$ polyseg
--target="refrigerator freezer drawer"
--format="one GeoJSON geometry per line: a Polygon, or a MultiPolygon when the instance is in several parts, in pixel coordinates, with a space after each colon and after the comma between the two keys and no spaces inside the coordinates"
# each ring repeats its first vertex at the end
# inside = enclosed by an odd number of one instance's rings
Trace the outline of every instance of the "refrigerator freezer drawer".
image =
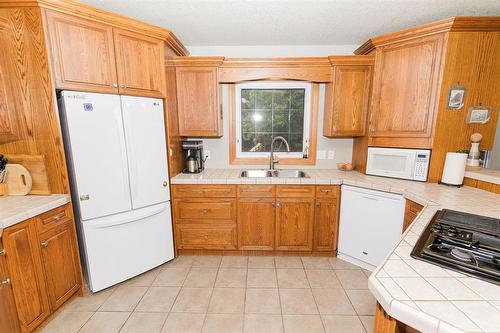
{"type": "Polygon", "coordinates": [[[173,259],[174,255],[170,206],[170,201],[160,204],[112,216],[82,222],[85,247],[85,253],[87,261],[87,269],[90,288],[94,292],[101,290],[131,278],[173,259]]]}

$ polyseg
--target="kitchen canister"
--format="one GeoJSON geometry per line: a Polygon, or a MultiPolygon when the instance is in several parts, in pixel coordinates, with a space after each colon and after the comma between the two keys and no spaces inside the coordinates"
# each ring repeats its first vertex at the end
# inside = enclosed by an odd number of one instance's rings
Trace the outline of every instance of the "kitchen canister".
{"type": "Polygon", "coordinates": [[[462,186],[463,182],[468,154],[464,153],[447,152],[444,167],[441,180],[441,183],[449,185],[462,186]]]}

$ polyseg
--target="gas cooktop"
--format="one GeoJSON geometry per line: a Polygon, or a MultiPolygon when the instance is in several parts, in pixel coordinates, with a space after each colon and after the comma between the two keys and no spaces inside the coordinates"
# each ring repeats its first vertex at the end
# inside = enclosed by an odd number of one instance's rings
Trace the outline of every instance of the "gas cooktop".
{"type": "Polygon", "coordinates": [[[500,285],[500,219],[471,214],[452,210],[445,209],[437,211],[417,242],[411,254],[411,257],[431,263],[500,285]]]}

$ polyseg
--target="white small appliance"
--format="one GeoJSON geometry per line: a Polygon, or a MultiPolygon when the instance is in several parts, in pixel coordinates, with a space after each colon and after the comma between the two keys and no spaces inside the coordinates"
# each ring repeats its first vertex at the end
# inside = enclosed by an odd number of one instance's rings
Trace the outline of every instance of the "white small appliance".
{"type": "Polygon", "coordinates": [[[431,150],[423,149],[409,149],[393,148],[369,147],[368,151],[366,173],[372,175],[420,181],[426,181],[429,167],[431,150]]]}
{"type": "Polygon", "coordinates": [[[382,262],[401,237],[404,217],[405,200],[401,195],[351,186],[342,185],[341,192],[341,200],[339,230],[338,257],[369,270],[372,270],[382,262]]]}
{"type": "Polygon", "coordinates": [[[447,152],[441,180],[441,183],[449,185],[454,185],[459,186],[463,184],[464,174],[465,176],[466,164],[468,155],[465,153],[447,152]]]}
{"type": "Polygon", "coordinates": [[[171,260],[174,256],[165,132],[164,123],[163,104],[161,99],[67,91],[63,91],[59,99],[59,106],[77,227],[85,273],[90,289],[95,292],[124,281],[171,260]]]}

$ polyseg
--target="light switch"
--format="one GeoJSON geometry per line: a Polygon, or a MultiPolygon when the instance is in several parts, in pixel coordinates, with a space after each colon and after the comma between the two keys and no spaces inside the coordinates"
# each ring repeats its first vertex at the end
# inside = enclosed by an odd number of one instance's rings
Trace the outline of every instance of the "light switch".
{"type": "Polygon", "coordinates": [[[334,150],[330,150],[329,152],[328,150],[328,159],[333,160],[335,155],[335,151],[334,150]]]}
{"type": "Polygon", "coordinates": [[[321,160],[325,160],[326,158],[326,151],[324,150],[318,150],[317,153],[317,159],[321,160]]]}

